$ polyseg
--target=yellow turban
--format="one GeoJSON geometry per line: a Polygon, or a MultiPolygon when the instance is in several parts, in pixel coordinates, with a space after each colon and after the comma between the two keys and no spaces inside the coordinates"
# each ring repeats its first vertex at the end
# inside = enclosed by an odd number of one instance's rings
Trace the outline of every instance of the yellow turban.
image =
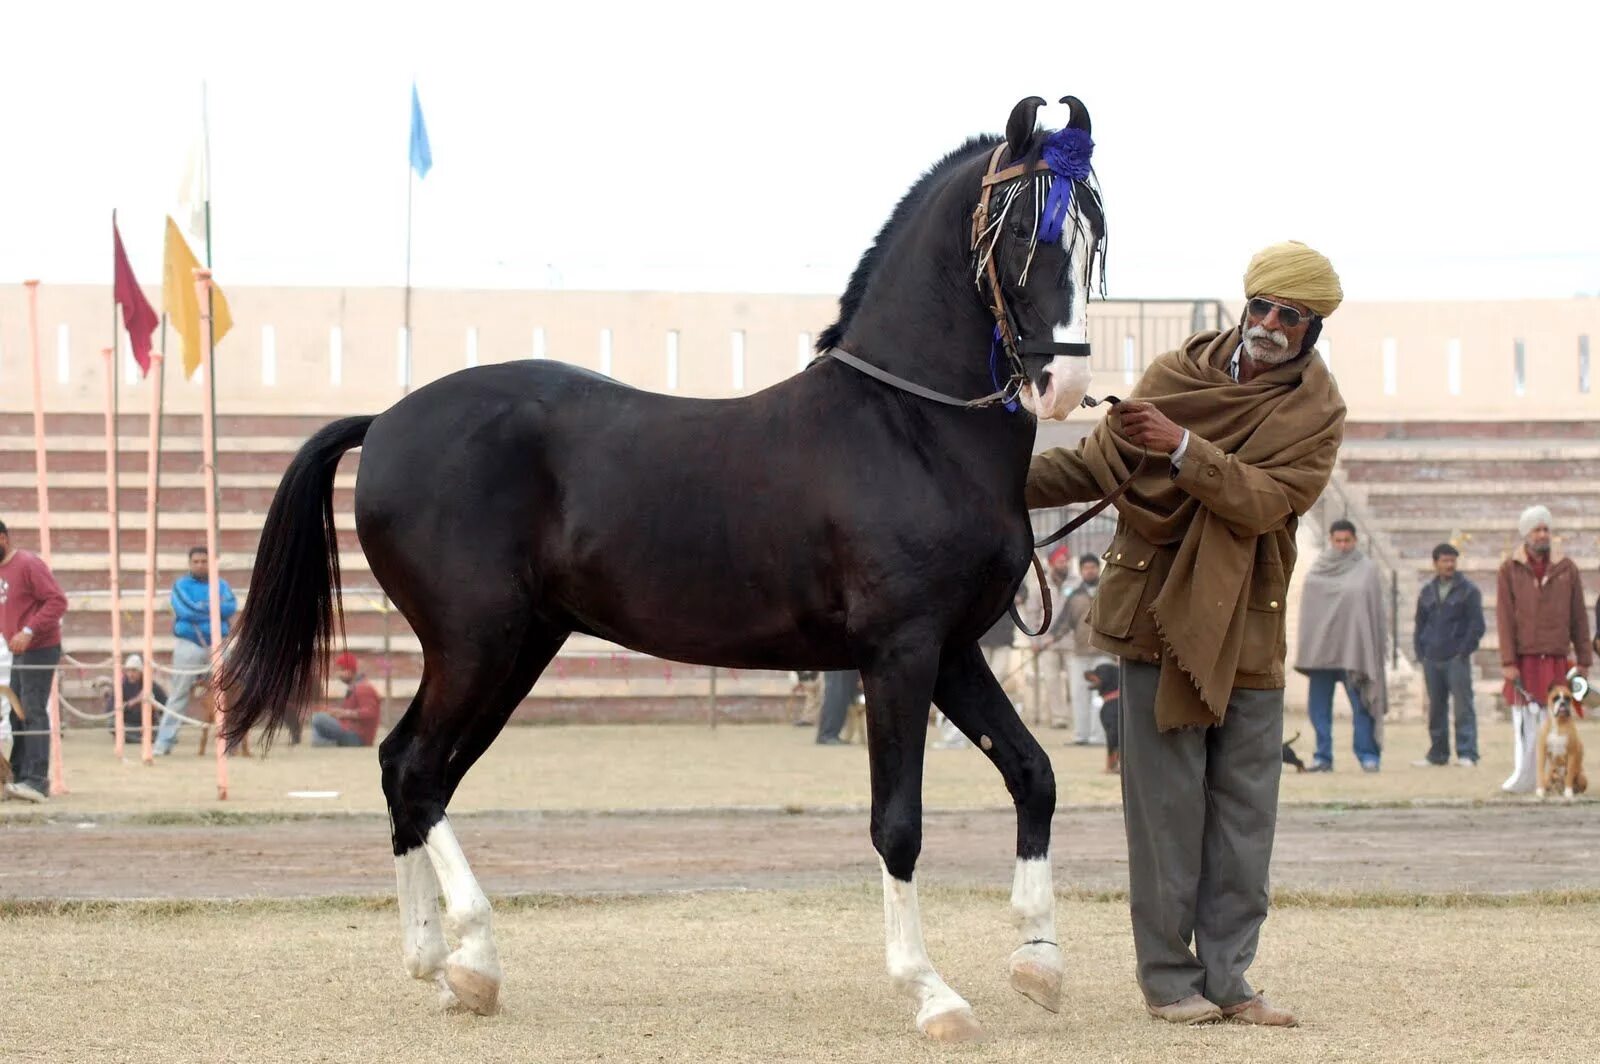
{"type": "Polygon", "coordinates": [[[1302,242],[1290,241],[1268,246],[1253,257],[1244,276],[1245,297],[1272,296],[1294,300],[1307,306],[1316,315],[1324,317],[1334,312],[1342,301],[1343,294],[1339,279],[1328,259],[1302,242]]]}

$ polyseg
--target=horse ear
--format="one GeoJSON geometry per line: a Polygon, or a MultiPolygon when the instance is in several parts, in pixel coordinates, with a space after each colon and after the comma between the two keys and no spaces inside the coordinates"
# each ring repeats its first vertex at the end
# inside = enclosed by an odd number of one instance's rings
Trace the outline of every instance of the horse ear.
{"type": "Polygon", "coordinates": [[[1010,161],[1017,161],[1025,155],[1034,130],[1037,110],[1047,104],[1044,99],[1036,96],[1032,96],[1019,101],[1015,106],[1006,125],[1006,136],[1010,161]]]}
{"type": "Polygon", "coordinates": [[[1058,102],[1068,106],[1071,116],[1067,128],[1080,129],[1087,133],[1092,133],[1090,115],[1085,105],[1075,97],[1069,95],[1061,98],[1058,102]]]}

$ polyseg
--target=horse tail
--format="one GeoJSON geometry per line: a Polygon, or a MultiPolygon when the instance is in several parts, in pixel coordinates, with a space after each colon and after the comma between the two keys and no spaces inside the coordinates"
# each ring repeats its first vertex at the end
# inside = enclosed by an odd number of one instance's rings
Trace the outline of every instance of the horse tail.
{"type": "Polygon", "coordinates": [[[326,679],[326,653],[331,644],[341,595],[338,546],[333,507],[333,484],[340,456],[362,443],[375,417],[345,417],[322,428],[301,447],[283,476],[264,523],[246,602],[224,654],[217,681],[225,697],[226,715],[222,735],[230,747],[242,741],[252,727],[265,720],[267,742],[288,717],[320,693],[326,679]]]}

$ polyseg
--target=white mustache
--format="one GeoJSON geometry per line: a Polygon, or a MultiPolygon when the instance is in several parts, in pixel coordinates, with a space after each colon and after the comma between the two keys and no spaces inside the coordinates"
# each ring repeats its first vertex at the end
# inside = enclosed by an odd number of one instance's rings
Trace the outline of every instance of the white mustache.
{"type": "Polygon", "coordinates": [[[1258,325],[1247,328],[1245,335],[1247,340],[1267,341],[1281,350],[1286,350],[1289,345],[1286,333],[1267,329],[1263,326],[1258,325]]]}

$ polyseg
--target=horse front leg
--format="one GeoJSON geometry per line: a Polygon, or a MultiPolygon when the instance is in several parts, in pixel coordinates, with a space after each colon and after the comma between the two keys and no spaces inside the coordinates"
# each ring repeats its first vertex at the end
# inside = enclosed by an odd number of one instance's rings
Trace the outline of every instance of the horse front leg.
{"type": "Polygon", "coordinates": [[[976,645],[948,650],[941,664],[934,695],[937,706],[997,767],[1013,800],[1017,815],[1016,862],[1011,899],[1014,920],[1022,941],[1010,957],[1010,983],[1013,988],[1052,1013],[1060,1010],[1065,959],[1057,940],[1055,895],[1050,854],[1051,826],[1056,797],[1053,769],[1043,749],[1019,717],[976,645]]]}
{"type": "Polygon", "coordinates": [[[867,723],[872,795],[871,836],[882,867],[887,969],[896,987],[914,1002],[917,1028],[931,1039],[945,1042],[968,1041],[982,1037],[983,1031],[967,1001],[941,978],[930,961],[924,943],[914,870],[920,851],[922,824],[921,793],[928,710],[936,664],[929,652],[888,652],[862,673],[867,705],[867,723]]]}

